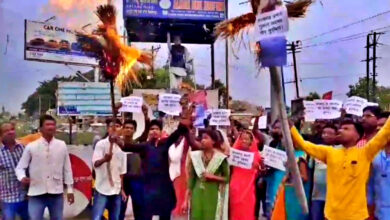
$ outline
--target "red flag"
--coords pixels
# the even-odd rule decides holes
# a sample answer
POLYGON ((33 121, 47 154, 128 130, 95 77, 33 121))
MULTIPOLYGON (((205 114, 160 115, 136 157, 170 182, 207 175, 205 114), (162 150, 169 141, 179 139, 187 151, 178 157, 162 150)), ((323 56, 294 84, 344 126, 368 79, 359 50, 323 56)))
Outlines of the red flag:
POLYGON ((330 91, 324 94, 323 95, 322 99, 327 100, 332 100, 333 95, 333 91, 330 91))

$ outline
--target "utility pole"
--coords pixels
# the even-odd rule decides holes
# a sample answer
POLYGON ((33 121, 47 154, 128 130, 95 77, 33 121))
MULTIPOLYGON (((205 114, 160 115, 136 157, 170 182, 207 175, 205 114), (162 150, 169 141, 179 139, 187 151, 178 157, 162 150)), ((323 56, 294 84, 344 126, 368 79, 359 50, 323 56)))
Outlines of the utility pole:
POLYGON ((366 92, 366 97, 368 101, 376 101, 376 93, 377 81, 376 77, 377 77, 376 67, 376 62, 379 57, 377 57, 376 50, 377 46, 381 44, 379 42, 378 44, 379 36, 385 33, 381 32, 372 32, 374 33, 370 33, 367 35, 366 50, 366 60, 362 60, 367 63, 366 64, 366 81, 367 85, 366 92), (372 97, 370 97, 370 62, 373 61, 372 74, 373 79, 372 88, 372 97), (370 56, 370 51, 371 47, 373 50, 373 54, 371 58, 370 56), (371 36, 372 38, 372 44, 371 41, 371 36))
POLYGON ((380 35, 385 34, 382 32, 374 32, 373 35, 373 45, 372 43, 373 51, 373 74, 372 72, 373 80, 373 89, 372 87, 373 99, 375 101, 377 101, 376 94, 377 85, 376 79, 377 75, 376 68, 376 62, 379 57, 377 57, 376 52, 376 48, 379 44, 378 42, 380 35))
POLYGON ((161 48, 161 46, 156 47, 152 46, 151 50, 152 60, 151 72, 153 77, 154 77, 155 71, 154 64, 155 58, 158 52, 161 48))
POLYGON ((299 82, 297 70, 296 55, 296 53, 299 53, 301 48, 302 42, 300 41, 294 41, 291 43, 286 45, 290 47, 286 49, 291 52, 293 56, 294 75, 294 76, 296 92, 296 98, 300 98, 299 90, 299 86, 298 84, 299 82))
POLYGON ((369 102, 370 100, 369 90, 370 72, 370 40, 370 35, 372 34, 368 34, 367 36, 366 49, 366 81, 367 86, 366 89, 366 98, 369 102))

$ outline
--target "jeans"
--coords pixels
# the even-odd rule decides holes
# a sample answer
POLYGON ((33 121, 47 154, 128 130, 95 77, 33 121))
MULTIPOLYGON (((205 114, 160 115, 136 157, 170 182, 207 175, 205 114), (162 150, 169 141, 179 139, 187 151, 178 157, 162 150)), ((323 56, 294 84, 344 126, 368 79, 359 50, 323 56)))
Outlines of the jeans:
POLYGON ((109 219, 112 220, 119 220, 120 211, 121 207, 121 195, 112 195, 108 196, 98 193, 100 192, 95 191, 94 198, 94 202, 93 206, 92 213, 93 220, 101 220, 102 217, 105 209, 107 209, 109 214, 109 219))
MULTIPOLYGON (((124 188, 127 196, 131 195, 133 210, 135 220, 143 220, 145 219, 144 214, 145 211, 144 206, 144 194, 143 181, 141 180, 135 179, 131 179, 131 180, 124 182, 124 188)), ((120 220, 124 220, 125 216, 125 212, 127 207, 127 201, 122 201, 122 205, 121 209, 120 220)))
POLYGON ((29 198, 28 210, 30 217, 31 220, 42 220, 43 218, 45 208, 47 207, 49 211, 50 219, 51 220, 61 220, 63 219, 63 215, 64 201, 63 194, 45 194, 37 196, 33 196, 29 198))
POLYGON ((311 206, 310 214, 311 213, 310 219, 313 220, 323 220, 325 219, 324 214, 325 201, 319 200, 313 200, 311 206))
POLYGON ((1 203, 1 206, 3 214, 3 220, 15 220, 17 215, 18 216, 19 216, 21 220, 27 220, 29 219, 28 210, 28 203, 26 199, 25 201, 12 203, 1 203))

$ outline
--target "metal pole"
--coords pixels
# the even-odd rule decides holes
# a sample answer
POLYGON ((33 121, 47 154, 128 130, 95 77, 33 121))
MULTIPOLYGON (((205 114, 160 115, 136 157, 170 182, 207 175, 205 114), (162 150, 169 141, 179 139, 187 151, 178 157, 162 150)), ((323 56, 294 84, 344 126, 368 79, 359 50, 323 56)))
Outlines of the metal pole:
POLYGON ((284 72, 283 65, 281 68, 281 78, 282 82, 283 96, 284 103, 286 106, 286 94, 285 85, 284 72))
POLYGON ((374 32, 373 35, 373 84, 372 91, 373 99, 372 99, 375 103, 376 99, 376 59, 377 59, 376 55, 377 39, 377 32, 374 32))
POLYGON ((42 113, 41 102, 41 95, 37 95, 39 96, 39 115, 43 114, 42 113))
POLYGON ((296 90, 296 94, 297 98, 300 98, 298 82, 297 63, 296 65, 296 46, 295 42, 292 42, 291 47, 293 58, 294 72, 295 84, 296 90))
POLYGON ((214 89, 215 89, 215 71, 214 56, 214 43, 212 43, 211 46, 211 88, 214 89))
POLYGON ((226 72, 226 103, 226 107, 228 110, 229 106, 229 99, 230 95, 229 90, 230 89, 229 86, 229 41, 230 40, 226 39, 225 44, 225 48, 226 52, 225 56, 226 72))
POLYGON ((290 131, 286 109, 283 100, 282 93, 281 80, 279 75, 281 71, 281 67, 270 67, 271 82, 274 86, 277 98, 276 100, 280 114, 280 119, 282 126, 283 136, 287 144, 286 146, 286 150, 288 158, 288 170, 292 175, 292 180, 298 200, 303 210, 303 213, 308 213, 308 208, 306 196, 304 190, 302 181, 299 169, 295 159, 295 155, 294 150, 293 143, 290 131))
POLYGON ((370 63, 370 35, 372 34, 368 34, 367 36, 366 49, 366 85, 367 83, 366 92, 366 97, 368 101, 370 101, 370 97, 369 92, 370 88, 369 84, 370 76, 369 70, 370 66, 369 61, 370 63))

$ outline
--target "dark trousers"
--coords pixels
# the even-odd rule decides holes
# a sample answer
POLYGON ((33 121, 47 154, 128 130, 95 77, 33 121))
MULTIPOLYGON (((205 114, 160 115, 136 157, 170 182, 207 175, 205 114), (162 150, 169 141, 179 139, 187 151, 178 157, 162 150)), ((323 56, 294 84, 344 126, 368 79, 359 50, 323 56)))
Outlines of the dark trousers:
POLYGON ((2 212, 3 218, 3 220, 15 220, 17 216, 19 216, 21 220, 27 220, 29 219, 28 208, 28 203, 26 199, 25 201, 12 203, 4 203, 6 202, 1 203, 2 212))
POLYGON ((258 178, 256 182, 256 198, 255 211, 255 215, 257 218, 258 219, 260 215, 260 207, 262 203, 263 215, 264 217, 266 214, 266 183, 264 179, 260 178, 258 178))
POLYGON ((118 220, 119 218, 121 202, 121 195, 112 195, 108 196, 98 193, 100 192, 95 191, 93 208, 92 211, 92 219, 95 220, 101 220, 105 209, 107 209, 109 214, 109 219, 112 220, 118 220))
POLYGON ((51 220, 62 220, 63 218, 63 211, 64 203, 63 194, 45 194, 43 195, 36 196, 32 196, 29 198, 28 205, 28 210, 30 217, 31 220, 42 220, 43 218, 45 208, 48 208, 50 217, 51 220))
MULTIPOLYGON (((144 190, 144 184, 142 180, 140 179, 129 179, 131 180, 126 180, 124 183, 124 187, 126 195, 131 197, 132 201, 133 211, 135 220, 144 220, 145 218, 144 213, 145 215, 145 211, 144 190)), ((123 220, 125 219, 125 214, 127 206, 127 201, 122 200, 120 218, 118 219, 123 220)))
POLYGON ((310 209, 311 207, 310 214, 311 215, 310 218, 312 220, 323 220, 325 219, 324 214, 325 201, 317 200, 313 200, 310 209))

